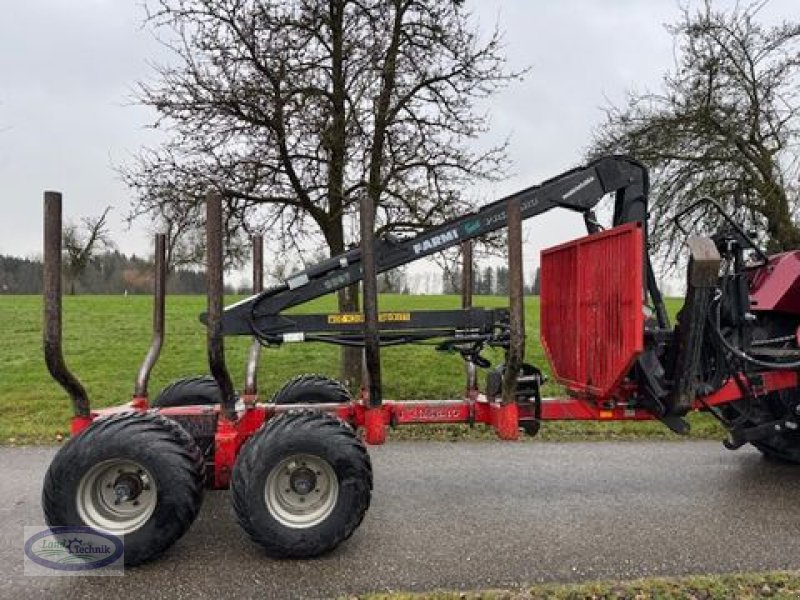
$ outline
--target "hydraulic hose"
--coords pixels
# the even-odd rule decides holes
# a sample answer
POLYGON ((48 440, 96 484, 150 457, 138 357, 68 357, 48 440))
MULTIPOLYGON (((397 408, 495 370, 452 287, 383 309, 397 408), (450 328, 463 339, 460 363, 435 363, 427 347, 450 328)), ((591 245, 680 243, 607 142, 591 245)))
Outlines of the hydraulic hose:
POLYGON ((800 361, 784 362, 774 362, 766 361, 756 358, 740 349, 736 347, 726 340, 721 330, 721 310, 719 296, 712 302, 712 309, 714 312, 713 329, 723 347, 738 358, 752 364, 765 369, 786 370, 795 370, 800 369, 800 361))

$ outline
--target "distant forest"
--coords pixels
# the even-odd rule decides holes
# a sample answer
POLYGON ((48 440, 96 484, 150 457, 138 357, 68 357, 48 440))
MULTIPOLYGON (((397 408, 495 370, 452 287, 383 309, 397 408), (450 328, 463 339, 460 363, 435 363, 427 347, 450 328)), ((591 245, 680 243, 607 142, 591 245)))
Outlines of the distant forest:
MULTIPOLYGON (((477 295, 509 295, 509 269, 505 266, 493 266, 489 265, 483 268, 475 269, 473 273, 473 293, 477 295)), ((445 271, 442 275, 442 294, 461 294, 462 272, 460 268, 450 271, 445 271)), ((524 285, 524 295, 540 295, 540 270, 538 266, 534 272, 533 283, 524 285)))
MULTIPOLYGON (((65 280, 63 287, 64 295, 74 289, 75 294, 148 294, 152 292, 153 265, 151 261, 134 256, 128 256, 114 251, 98 255, 89 261, 84 272, 77 277, 74 282, 65 280)), ((461 288, 461 271, 457 269, 439 274, 429 272, 415 276, 411 282, 400 269, 379 274, 379 292, 386 293, 460 294, 461 288)), ((41 294, 43 265, 39 260, 0 255, 0 294, 41 294)), ((487 266, 474 272, 474 293, 486 295, 506 295, 508 291, 508 268, 487 266)), ((183 268, 170 273, 167 283, 167 292, 174 294, 204 294, 206 290, 205 271, 183 268)), ((533 284, 525 286, 525 294, 539 294, 539 271, 537 267, 533 284)), ((250 287, 239 289, 226 284, 225 294, 250 293, 250 287)), ((283 278, 276 274, 270 274, 274 278, 283 278)))
MULTIPOLYGON (((88 264, 85 270, 74 282, 74 293, 105 294, 147 294, 152 292, 153 278, 153 262, 134 256, 127 256, 115 251, 96 256, 88 264)), ((0 294, 40 294, 42 290, 43 265, 41 261, 0 255, 0 294)), ((169 275, 167 285, 168 292, 182 294, 205 293, 205 276, 203 272, 190 270, 176 270, 169 275)), ((72 286, 65 285, 63 289, 66 295, 72 286)), ((231 293, 236 290, 228 289, 225 293, 231 293)))

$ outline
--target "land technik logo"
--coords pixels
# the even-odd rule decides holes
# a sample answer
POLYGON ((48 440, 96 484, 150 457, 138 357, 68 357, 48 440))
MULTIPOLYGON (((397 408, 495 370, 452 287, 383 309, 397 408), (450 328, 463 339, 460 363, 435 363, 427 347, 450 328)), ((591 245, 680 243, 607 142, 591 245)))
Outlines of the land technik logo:
POLYGON ((111 534, 85 526, 64 526, 62 527, 25 527, 25 539, 24 548, 25 560, 24 571, 26 575, 122 575, 124 564, 124 546, 121 538, 111 534))

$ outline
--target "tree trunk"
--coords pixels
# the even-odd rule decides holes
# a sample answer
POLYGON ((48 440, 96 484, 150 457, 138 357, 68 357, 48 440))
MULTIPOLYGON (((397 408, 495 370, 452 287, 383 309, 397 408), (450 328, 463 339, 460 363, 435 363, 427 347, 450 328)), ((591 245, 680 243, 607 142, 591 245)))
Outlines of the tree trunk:
MULTIPOLYGON (((331 36, 332 82, 332 122, 325 141, 329 154, 328 188, 329 216, 325 236, 333 257, 344 252, 343 216, 345 203, 344 192, 344 174, 347 157, 346 110, 347 89, 344 71, 344 23, 345 3, 341 0, 333 0, 329 3, 331 36)), ((361 382, 361 349, 342 346, 340 353, 340 380, 354 392, 361 382)), ((359 288, 356 284, 337 291, 339 312, 359 312, 359 288)))
MULTIPOLYGON (((340 379, 350 390, 355 391, 361 383, 361 369, 362 353, 360 348, 342 347, 340 354, 340 379)), ((332 257, 341 254, 345 251, 343 225, 341 217, 335 218, 329 220, 323 231, 327 243, 332 257)), ((359 312, 359 286, 357 283, 337 291, 338 308, 339 312, 359 312)))
MULTIPOLYGON (((408 5, 402 6, 399 0, 395 0, 395 11, 391 41, 387 49, 381 79, 381 88, 375 103, 375 121, 369 163, 369 171, 366 194, 360 201, 360 226, 362 250, 372 243, 375 230, 375 214, 382 191, 382 172, 384 165, 384 150, 388 128, 391 99, 396 79, 396 62, 399 50, 404 11, 408 5)), ((367 375, 369 390, 369 403, 371 407, 379 407, 382 400, 382 389, 380 355, 380 345, 378 335, 378 295, 376 278, 372 277, 376 269, 374 251, 362 252, 364 308, 364 363, 367 375)))

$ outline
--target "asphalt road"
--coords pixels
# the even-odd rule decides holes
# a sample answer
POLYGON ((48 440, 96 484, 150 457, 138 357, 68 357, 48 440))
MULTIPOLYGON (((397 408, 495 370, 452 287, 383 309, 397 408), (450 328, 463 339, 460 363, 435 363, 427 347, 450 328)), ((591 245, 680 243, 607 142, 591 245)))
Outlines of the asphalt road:
POLYGON ((208 493, 199 520, 164 558, 118 577, 24 577, 22 570, 22 526, 42 524, 39 497, 41 480, 54 448, 0 449, 0 598, 205 598, 324 598, 387 590, 468 589, 518 585, 542 581, 568 581, 698 573, 800 568, 800 468, 768 462, 748 447, 732 454, 713 442, 528 443, 403 443, 371 448, 375 472, 373 503, 359 532, 330 556, 310 561, 275 561, 265 557, 243 537, 230 514, 227 492, 208 493))

